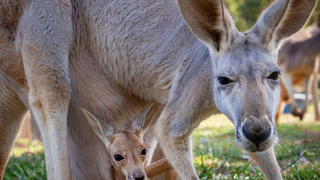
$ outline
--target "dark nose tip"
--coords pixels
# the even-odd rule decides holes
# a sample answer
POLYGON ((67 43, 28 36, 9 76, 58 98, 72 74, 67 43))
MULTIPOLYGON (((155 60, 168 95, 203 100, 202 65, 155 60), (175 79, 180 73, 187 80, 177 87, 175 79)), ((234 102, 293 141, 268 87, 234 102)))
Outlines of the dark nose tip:
POLYGON ((135 180, 144 180, 145 178, 145 172, 141 170, 138 170, 134 172, 132 176, 134 179, 135 180))
POLYGON ((248 140, 257 145, 258 145, 266 141, 269 137, 271 132, 271 128, 270 127, 263 130, 263 128, 258 128, 254 130, 250 130, 245 124, 242 129, 243 133, 248 140))
POLYGON ((144 180, 144 176, 139 177, 135 177, 134 175, 134 179, 137 180, 144 180))

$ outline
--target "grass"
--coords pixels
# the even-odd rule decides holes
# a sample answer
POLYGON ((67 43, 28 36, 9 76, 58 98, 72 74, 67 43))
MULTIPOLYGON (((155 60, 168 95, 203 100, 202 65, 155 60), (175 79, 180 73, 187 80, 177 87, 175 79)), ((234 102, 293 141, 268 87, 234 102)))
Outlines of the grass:
MULTIPOLYGON (((255 163, 250 160, 246 152, 234 144, 234 127, 223 117, 211 117, 211 119, 202 123, 199 128, 195 130, 193 134, 194 150, 194 161, 195 167, 199 175, 200 179, 252 179, 257 180, 262 179, 266 179, 255 163), (226 124, 218 125, 214 125, 213 121, 223 122, 226 124)), ((280 166, 282 170, 283 179, 298 179, 296 180, 320 179, 320 124, 310 120, 305 120, 308 122, 298 122, 298 120, 290 115, 284 115, 282 121, 286 122, 289 117, 290 121, 284 124, 280 123, 277 128, 279 136, 279 141, 275 148, 276 155, 280 166)))
MULTIPOLYGON (((224 116, 220 115, 218 116, 213 116, 202 123, 193 133, 194 155, 194 161, 195 167, 200 179, 205 180, 222 179, 253 179, 255 180, 266 179, 255 163, 250 160, 246 152, 234 144, 234 128, 230 121, 224 116)), ((320 179, 320 123, 314 121, 312 113, 308 113, 305 117, 303 123, 290 115, 283 115, 280 119, 280 123, 277 128, 278 131, 279 141, 275 148, 275 150, 279 164, 282 169, 283 178, 288 180, 295 179, 299 180, 320 179)), ((30 142, 26 140, 19 140, 16 144, 6 169, 4 177, 5 180, 39 180, 46 179, 45 165, 43 149, 42 145, 36 142, 30 142)))
POLYGON ((45 162, 43 146, 39 142, 35 141, 30 142, 29 140, 25 139, 21 139, 15 143, 15 145, 8 163, 5 172, 3 179, 6 180, 43 180, 47 179, 45 162))

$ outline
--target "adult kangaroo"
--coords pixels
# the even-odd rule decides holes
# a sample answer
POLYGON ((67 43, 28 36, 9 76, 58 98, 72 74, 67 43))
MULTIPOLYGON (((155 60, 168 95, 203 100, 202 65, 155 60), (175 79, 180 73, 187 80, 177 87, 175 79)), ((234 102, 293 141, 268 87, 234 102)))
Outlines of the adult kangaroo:
POLYGON ((38 124, 44 144, 47 165, 48 179, 105 179, 110 176, 109 166, 103 163, 110 160, 103 144, 90 128, 79 107, 83 107, 99 118, 106 120, 114 129, 120 129, 131 123, 133 118, 154 101, 165 107, 156 122, 156 140, 150 141, 149 154, 158 141, 166 157, 182 179, 198 179, 192 161, 191 133, 202 120, 213 114, 222 112, 234 123, 236 131, 236 142, 257 162, 268 179, 282 179, 272 147, 277 140, 274 118, 279 101, 279 80, 280 68, 276 65, 278 48, 283 40, 296 32, 305 24, 315 4, 316 0, 277 0, 263 13, 254 27, 246 33, 238 32, 221 0, 178 0, 178 4, 172 0, 151 1, 147 0, 92 0, 53 0, 49 1, 1 0, 0 15, 0 65, 1 71, 9 77, 5 81, 15 86, 4 85, 0 87, 0 133, 0 170, 2 174, 23 115, 29 108, 38 124))

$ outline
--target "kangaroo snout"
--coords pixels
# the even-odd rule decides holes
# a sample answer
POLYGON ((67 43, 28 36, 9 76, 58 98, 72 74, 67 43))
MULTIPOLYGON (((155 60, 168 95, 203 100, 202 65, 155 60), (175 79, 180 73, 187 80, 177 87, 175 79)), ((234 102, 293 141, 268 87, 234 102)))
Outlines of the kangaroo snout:
POLYGON ((134 176, 136 175, 133 176, 135 180, 144 180, 144 177, 146 176, 142 175, 134 176))
POLYGON ((247 119, 246 120, 242 127, 242 132, 246 139, 257 146, 266 141, 270 137, 271 131, 271 126, 267 118, 261 118, 257 119, 257 118, 252 117, 247 119))
POLYGON ((143 180, 148 179, 144 177, 146 176, 144 171, 135 171, 130 175, 129 175, 128 179, 137 180, 143 180))

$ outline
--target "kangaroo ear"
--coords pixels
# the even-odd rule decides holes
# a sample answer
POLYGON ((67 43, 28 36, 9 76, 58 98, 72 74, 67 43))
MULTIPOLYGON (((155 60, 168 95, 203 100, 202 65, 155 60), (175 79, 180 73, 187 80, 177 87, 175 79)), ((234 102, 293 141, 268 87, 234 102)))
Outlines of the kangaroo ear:
POLYGON ((301 29, 309 18, 316 3, 316 0, 277 0, 266 10, 263 13, 257 22, 254 26, 248 33, 253 33, 262 40, 260 41, 271 49, 279 50, 280 45, 282 40, 289 37, 301 29))
POLYGON ((208 46, 214 50, 219 51, 225 48, 232 43, 234 37, 238 31, 237 31, 230 15, 224 6, 221 0, 178 0, 180 11, 187 24, 194 35, 208 46))
POLYGON ((146 109, 139 114, 135 119, 132 125, 132 129, 137 132, 140 136, 141 138, 143 135, 150 125, 153 119, 155 111, 157 110, 158 105, 159 104, 154 102, 146 109))
POLYGON ((101 120, 93 115, 88 111, 85 109, 81 107, 80 108, 80 109, 84 114, 88 122, 93 130, 100 139, 102 139, 106 146, 109 147, 113 139, 114 132, 113 128, 109 124, 102 120, 101 120))

